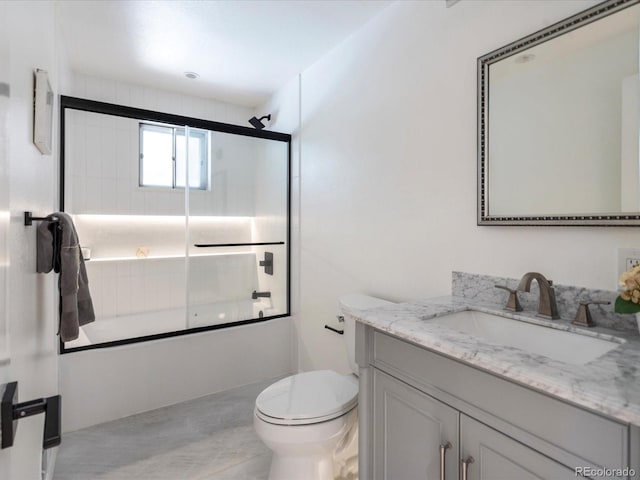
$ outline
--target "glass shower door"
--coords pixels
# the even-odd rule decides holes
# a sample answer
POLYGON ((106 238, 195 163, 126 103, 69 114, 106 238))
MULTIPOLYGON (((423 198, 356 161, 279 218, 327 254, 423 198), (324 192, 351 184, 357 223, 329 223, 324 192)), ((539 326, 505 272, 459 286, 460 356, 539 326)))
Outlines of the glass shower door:
POLYGON ((72 215, 81 244, 85 249, 86 266, 96 319, 82 328, 78 339, 65 344, 66 349, 89 347, 184 330, 186 314, 186 241, 185 190, 173 181, 173 158, 180 150, 179 133, 184 127, 141 120, 135 118, 71 109, 67 109, 65 115, 65 211, 72 215))
POLYGON ((151 340, 289 315, 289 163, 290 135, 238 126, 68 97, 61 97, 64 139, 61 161, 61 206, 73 219, 87 258, 86 267, 97 320, 82 327, 80 338, 62 345, 61 353, 151 340))
POLYGON ((188 184, 188 238, 189 243, 187 292, 188 314, 187 328, 208 327, 213 325, 232 324, 288 314, 288 180, 289 174, 288 143, 274 140, 220 132, 208 131, 193 144, 193 137, 189 135, 188 184))

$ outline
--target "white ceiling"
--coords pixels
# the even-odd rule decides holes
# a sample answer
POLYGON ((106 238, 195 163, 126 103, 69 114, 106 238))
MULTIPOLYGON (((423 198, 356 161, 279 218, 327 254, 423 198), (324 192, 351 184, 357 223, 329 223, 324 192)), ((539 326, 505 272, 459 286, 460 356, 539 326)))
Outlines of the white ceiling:
POLYGON ((216 99, 253 107, 261 104, 288 81, 342 41, 390 4, 392 0, 261 0, 174 1, 130 0, 103 1, 77 0, 60 0, 56 2, 56 13, 71 66, 74 71, 216 99), (183 77, 186 71, 196 72, 201 76, 194 81, 183 77))

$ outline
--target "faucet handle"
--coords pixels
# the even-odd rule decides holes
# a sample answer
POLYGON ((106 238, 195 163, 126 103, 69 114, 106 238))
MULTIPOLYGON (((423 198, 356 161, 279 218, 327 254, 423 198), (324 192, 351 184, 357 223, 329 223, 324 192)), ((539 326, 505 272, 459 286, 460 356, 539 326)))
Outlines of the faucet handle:
POLYGON ((611 303, 610 301, 602 300, 597 300, 593 301, 588 301, 580 302, 575 318, 571 324, 586 327, 593 327, 597 325, 593 320, 590 311, 588 307, 591 304, 600 304, 607 305, 611 303))
POLYGON ((507 304, 503 309, 514 312, 519 312, 523 310, 519 302, 517 295, 517 289, 512 289, 506 286, 495 284, 495 288, 503 289, 509 292, 509 296, 507 304))

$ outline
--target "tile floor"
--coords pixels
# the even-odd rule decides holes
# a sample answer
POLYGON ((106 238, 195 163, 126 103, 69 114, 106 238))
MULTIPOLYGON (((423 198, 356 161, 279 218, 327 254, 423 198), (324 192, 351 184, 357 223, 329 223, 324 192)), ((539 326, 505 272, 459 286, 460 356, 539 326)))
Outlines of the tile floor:
POLYGON ((253 429, 253 410, 255 398, 272 380, 235 389, 65 434, 57 457, 54 480, 267 480, 271 454, 257 437, 253 429))

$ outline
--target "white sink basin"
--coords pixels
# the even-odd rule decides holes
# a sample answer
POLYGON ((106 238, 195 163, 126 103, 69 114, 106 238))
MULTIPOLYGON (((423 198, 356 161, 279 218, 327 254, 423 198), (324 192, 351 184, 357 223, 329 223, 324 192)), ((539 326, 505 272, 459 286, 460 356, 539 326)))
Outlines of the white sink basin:
POLYGON ((464 311, 428 320, 429 322, 447 327, 451 329, 485 339, 493 343, 514 347, 532 353, 539 354, 558 361, 576 365, 583 365, 620 346, 625 341, 614 337, 608 340, 587 335, 544 326, 477 311, 464 311))

